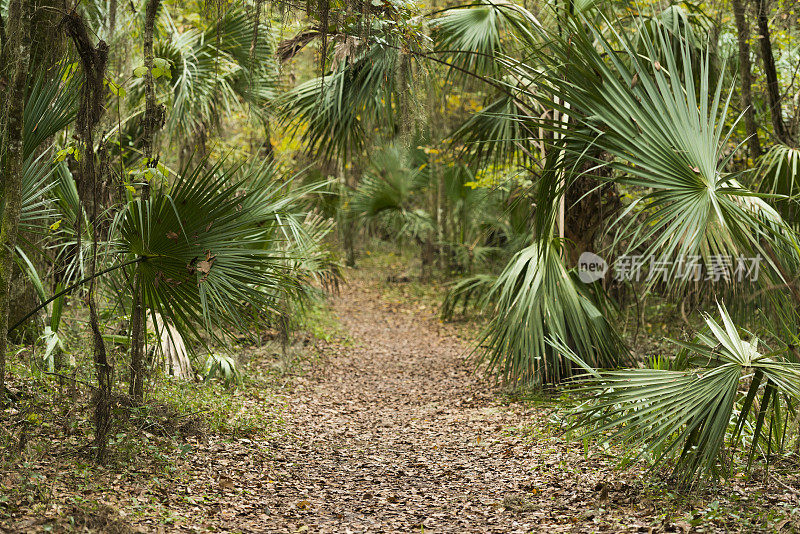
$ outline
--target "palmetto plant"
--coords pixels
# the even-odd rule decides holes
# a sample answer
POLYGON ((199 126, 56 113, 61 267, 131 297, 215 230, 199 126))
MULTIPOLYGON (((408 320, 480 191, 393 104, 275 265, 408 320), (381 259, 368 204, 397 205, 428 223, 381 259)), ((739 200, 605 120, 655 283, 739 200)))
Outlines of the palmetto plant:
MULTIPOLYGON (((724 149, 734 130, 725 124, 730 91, 726 97, 722 80, 712 85, 709 54, 702 55, 699 72, 692 70, 693 59, 685 40, 678 47, 662 27, 640 32, 637 44, 610 28, 606 33, 585 20, 574 20, 564 35, 552 35, 536 67, 509 61, 509 66, 539 80, 539 88, 528 97, 567 114, 591 132, 558 123, 540 122, 568 140, 564 150, 604 165, 586 147, 597 148, 613 156, 614 180, 644 192, 614 224, 630 248, 663 262, 696 255, 708 262, 713 255, 760 254, 769 257, 773 270, 762 273, 760 284, 784 277, 782 266, 796 264, 795 238, 776 212, 742 185, 743 175, 725 172, 732 154, 724 149), (625 223, 627 213, 642 208, 645 222, 625 223)), ((800 392, 799 368, 777 353, 762 352, 759 341, 748 334, 744 340, 725 309, 720 307, 724 328, 707 317, 708 330, 686 347, 686 370, 653 370, 635 369, 601 372, 588 380, 585 391, 596 398, 581 410, 580 425, 597 424, 586 436, 618 440, 660 460, 676 457, 675 474, 687 485, 717 469, 725 437, 737 446, 744 426, 753 425, 750 459, 762 445, 768 451, 777 444, 773 429, 785 425, 784 406, 794 407, 800 392), (738 397, 741 386, 748 388, 743 398, 738 397)), ((498 314, 489 333, 496 337, 510 331, 509 339, 523 340, 529 331, 521 325, 531 307, 524 299, 532 287, 521 284, 504 295, 505 302, 520 303, 511 321, 498 314)), ((585 355, 563 343, 547 343, 573 363, 582 361, 585 355)), ((680 288, 686 281, 672 276, 673 288, 680 288)), ((544 278, 546 264, 533 272, 544 278)), ((538 245, 551 234, 539 233, 538 245)), ((503 352, 489 353, 499 362, 503 352)), ((541 331, 531 340, 539 340, 547 335, 541 331)), ((598 367, 587 359, 585 369, 598 367)), ((772 304, 784 305, 778 298, 772 304)))
POLYGON ((542 32, 540 22, 528 11, 515 3, 488 0, 443 10, 431 23, 435 57, 449 65, 448 76, 469 86, 481 81, 489 82, 491 90, 487 104, 479 111, 468 118, 453 134, 453 138, 466 144, 475 163, 488 162, 498 163, 519 158, 529 159, 535 150, 531 148, 532 137, 530 116, 537 104, 526 96, 525 90, 530 90, 533 79, 508 70, 508 60, 512 57, 530 57, 532 44, 537 42, 542 32))
POLYGON ((758 170, 761 180, 759 187, 760 192, 771 195, 776 195, 776 204, 784 219, 791 224, 796 226, 798 222, 798 196, 800 192, 800 149, 778 144, 772 147, 761 159, 758 170))
POLYGON ((515 255, 487 293, 485 299, 494 303, 492 320, 481 339, 481 350, 490 367, 510 385, 529 384, 538 386, 560 383, 582 372, 571 359, 564 358, 562 352, 549 345, 546 340, 551 337, 563 339, 576 351, 587 364, 595 368, 611 368, 620 366, 630 361, 627 350, 615 330, 593 300, 591 294, 564 265, 556 242, 539 241, 515 255))
MULTIPOLYGON (((77 93, 75 81, 64 73, 58 72, 49 78, 43 72, 34 77, 28 91, 23 114, 23 164, 21 189, 21 206, 19 224, 20 234, 17 241, 15 261, 34 289, 41 302, 46 301, 44 284, 32 261, 42 251, 38 241, 56 211, 50 194, 56 183, 48 142, 61 130, 70 124, 75 118, 77 106, 77 93)), ((56 333, 60 319, 60 300, 51 307, 50 326, 46 327, 46 359, 53 355, 60 341, 56 333)), ((4 207, 4 188, 6 181, 0 179, 0 215, 4 207)), ((17 325, 8 325, 12 328, 23 324, 20 320, 17 325)), ((0 152, 5 158, 5 151, 0 146, 0 152)))
POLYGON ((348 211, 360 224, 380 230, 386 235, 393 235, 402 241, 420 244, 432 240, 434 230, 432 218, 420 202, 424 197, 424 188, 428 185, 430 177, 424 166, 414 167, 409 151, 393 145, 373 153, 368 168, 363 175, 349 202, 348 211))
MULTIPOLYGON (((536 307, 531 296, 548 287, 552 290, 547 297, 575 317, 591 318, 575 299, 555 298, 560 270, 554 268, 559 253, 552 253, 552 210, 585 163, 612 168, 611 180, 642 193, 613 222, 610 229, 616 235, 611 250, 638 254, 672 266, 672 288, 680 291, 688 279, 675 276, 680 264, 676 258, 699 257, 708 265, 713 256, 761 255, 773 269, 765 269, 758 281, 766 285, 785 277, 779 273, 798 261, 795 240, 773 209, 740 184, 747 183, 745 175, 725 171, 733 155, 726 147, 735 129, 725 123, 731 92, 726 92, 722 78, 713 84, 710 55, 704 52, 698 60, 694 46, 655 19, 644 29, 642 21, 635 21, 636 42, 600 16, 602 27, 579 16, 564 18, 560 33, 544 33, 539 42, 530 42, 531 61, 522 54, 501 59, 508 76, 531 83, 508 95, 519 103, 505 116, 500 108, 485 121, 487 136, 495 142, 514 142, 523 124, 528 135, 540 128, 556 134, 547 143, 547 136, 539 136, 549 156, 560 153, 551 172, 562 175, 562 180, 541 180, 536 195, 534 247, 511 262, 495 287, 503 287, 495 314, 487 338, 487 354, 504 376, 518 378, 543 351, 541 321, 525 321, 536 307), (570 117, 568 123, 531 112, 531 102, 570 117), (629 215, 638 211, 643 214, 643 221, 629 215), (507 132, 508 138, 498 137, 497 132, 507 132)), ((493 157, 503 159, 508 156, 499 151, 493 157)))
MULTIPOLYGON (((646 32, 641 32, 645 54, 640 53, 626 37, 612 32, 614 44, 596 28, 575 21, 567 39, 554 38, 547 48, 549 57, 555 58, 548 73, 539 79, 551 86, 551 92, 570 105, 571 115, 592 129, 593 135, 584 137, 584 143, 593 145, 616 157, 611 166, 618 171, 617 183, 644 188, 645 194, 628 209, 643 208, 647 216, 645 222, 635 228, 620 227, 620 231, 630 242, 630 250, 641 247, 645 254, 664 262, 678 257, 701 256, 706 263, 715 254, 755 253, 761 249, 760 241, 775 239, 746 198, 753 194, 739 184, 746 182, 737 174, 726 173, 725 168, 732 155, 724 152, 725 143, 732 137, 733 129, 724 125, 731 93, 724 97, 722 80, 711 86, 708 54, 701 65, 698 85, 691 69, 690 52, 686 44, 678 48, 682 58, 677 58, 664 29, 656 33, 655 40, 650 40, 646 32), (563 77, 564 68, 569 68, 569 79, 563 77), (663 57, 664 65, 651 58, 663 57)), ((564 136, 574 136, 575 130, 554 125, 564 136)), ((531 97, 543 99, 543 91, 531 97)))
MULTIPOLYGON (((155 57, 167 61, 170 68, 169 80, 171 108, 166 124, 172 133, 192 136, 203 132, 215 124, 220 113, 241 109, 242 104, 251 104, 255 113, 267 113, 266 106, 275 98, 278 85, 277 65, 273 55, 272 36, 269 28, 262 22, 251 60, 250 52, 253 36, 253 20, 240 7, 229 11, 208 28, 192 27, 180 31, 169 17, 165 17, 167 38, 156 41, 154 51, 155 57)), ((134 99, 141 98, 141 84, 136 80, 134 99)))
POLYGON ((207 170, 200 165, 181 174, 173 184, 155 186, 149 200, 130 200, 117 217, 114 226, 118 233, 117 251, 127 261, 139 258, 139 262, 129 267, 139 279, 144 305, 176 326, 182 336, 204 343, 218 335, 247 330, 246 320, 254 311, 281 314, 280 299, 294 297, 306 282, 307 270, 297 269, 297 262, 308 261, 309 247, 285 247, 284 225, 294 225, 299 200, 310 188, 292 191, 287 185, 276 182, 269 184, 258 173, 266 172, 262 166, 251 167, 252 174, 244 173, 235 180, 237 168, 226 169, 218 163, 207 170))
POLYGON ((385 127, 394 125, 397 121, 396 114, 400 107, 398 97, 404 78, 398 74, 408 67, 408 58, 403 58, 397 48, 388 43, 373 45, 358 49, 338 62, 334 70, 323 77, 315 78, 299 85, 280 98, 279 109, 284 120, 295 128, 302 128, 302 138, 306 150, 328 160, 346 157, 361 150, 367 138, 367 129, 377 125, 385 127))
POLYGON ((724 474, 732 467, 731 457, 723 458, 725 442, 732 451, 742 443, 744 428, 750 428, 748 466, 759 451, 767 456, 783 447, 787 414, 800 400, 800 365, 787 360, 787 349, 771 351, 752 334, 735 326, 726 308, 719 304, 722 325, 706 314, 707 329, 699 334, 692 343, 679 342, 683 349, 678 355, 676 369, 636 369, 602 372, 584 381, 579 391, 596 399, 578 409, 579 425, 591 428, 584 437, 596 437, 603 441, 619 442, 628 447, 630 458, 650 457, 658 466, 670 458, 675 460, 673 474, 689 486, 701 475, 724 474))
POLYGON ((559 165, 564 161, 552 150, 537 184, 536 198, 542 207, 536 210, 533 219, 533 243, 513 257, 484 298, 492 307, 492 319, 482 336, 478 350, 491 367, 512 385, 530 384, 538 386, 558 384, 582 372, 578 367, 614 368, 628 364, 631 360, 628 350, 608 320, 594 292, 566 267, 563 257, 564 242, 555 235, 557 213, 555 200, 561 193, 559 165), (559 339, 578 354, 583 361, 568 357, 571 353, 555 349, 547 339, 559 339))
POLYGON ((435 44, 435 51, 440 58, 450 63, 462 77, 466 75, 499 75, 504 69, 503 58, 515 49, 519 49, 521 43, 530 43, 541 28, 536 18, 524 8, 512 2, 489 0, 483 0, 464 6, 458 6, 446 9, 430 23, 435 44))
POLYGON ((370 159, 370 163, 350 201, 350 211, 365 223, 377 224, 381 222, 390 224, 395 231, 407 230, 400 236, 414 240, 431 231, 430 217, 417 209, 417 198, 421 196, 424 187, 428 184, 429 176, 424 166, 412 168, 409 153, 395 145, 377 151, 370 159), (416 221, 420 218, 426 220, 427 224, 416 221))
POLYGON ((51 202, 47 194, 54 185, 53 168, 50 164, 49 155, 45 153, 45 142, 74 120, 77 108, 77 93, 75 84, 71 82, 64 83, 60 75, 49 78, 39 74, 34 80, 29 90, 23 117, 23 149, 24 165, 22 181, 22 204, 20 218, 20 229, 27 231, 38 231, 41 227, 41 223, 53 214, 51 202))
POLYGON ((241 382, 242 377, 234 359, 227 355, 221 354, 211 353, 207 358, 201 373, 205 380, 208 381, 218 377, 227 386, 231 386, 241 382))

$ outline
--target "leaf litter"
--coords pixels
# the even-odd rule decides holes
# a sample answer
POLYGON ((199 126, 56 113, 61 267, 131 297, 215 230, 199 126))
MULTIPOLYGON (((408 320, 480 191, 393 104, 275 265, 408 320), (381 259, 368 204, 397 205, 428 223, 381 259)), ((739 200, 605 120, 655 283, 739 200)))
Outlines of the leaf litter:
MULTIPOLYGON (((101 467, 88 476, 55 454, 27 467, 29 476, 50 477, 50 508, 22 502, 13 516, 0 519, 0 532, 78 531, 89 532, 422 532, 485 533, 548 532, 797 532, 798 528, 798 477, 783 477, 780 485, 738 480, 723 490, 686 498, 649 484, 641 465, 619 470, 612 454, 585 455, 583 443, 567 441, 553 422, 557 403, 523 402, 502 394, 465 358, 469 348, 455 326, 440 323, 434 309, 415 299, 388 301, 386 284, 355 279, 333 301, 333 310, 350 338, 316 343, 322 357, 285 383, 282 434, 229 435, 188 433, 180 455, 172 457, 175 469, 165 473, 162 465, 134 464, 122 475, 101 467), (93 509, 73 503, 96 502, 93 509)), ((277 417, 258 391, 247 398, 252 409, 266 417, 277 417)), ((21 472, 0 472, 3 490, 22 481, 21 472)), ((260 366, 259 355, 253 354, 252 363, 260 366)))

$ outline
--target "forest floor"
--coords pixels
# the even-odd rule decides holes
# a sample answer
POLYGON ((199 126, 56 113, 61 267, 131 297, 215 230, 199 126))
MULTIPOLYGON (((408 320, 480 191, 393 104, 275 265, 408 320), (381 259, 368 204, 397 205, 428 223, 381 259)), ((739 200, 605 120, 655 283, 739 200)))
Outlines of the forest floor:
MULTIPOLYGON (((212 433, 188 435, 168 470, 137 460, 122 473, 85 467, 92 481, 83 483, 69 459, 30 461, 29 471, 43 474, 50 498, 44 505, 18 505, 16 514, 0 522, 0 531, 195 532, 330 532, 334 533, 445 532, 796 532, 800 530, 800 485, 796 476, 776 481, 735 479, 719 489, 687 497, 671 490, 666 483, 651 482, 639 465, 621 470, 611 454, 586 453, 582 442, 567 440, 560 398, 509 396, 486 380, 466 357, 470 345, 464 335, 465 325, 442 324, 434 301, 418 294, 415 283, 389 281, 383 272, 354 275, 331 304, 343 335, 317 345, 320 356, 282 385, 281 402, 251 394, 246 408, 267 417, 278 409, 282 427, 274 432, 223 436, 212 433)), ((6 472, 3 487, 14 482, 6 472)))

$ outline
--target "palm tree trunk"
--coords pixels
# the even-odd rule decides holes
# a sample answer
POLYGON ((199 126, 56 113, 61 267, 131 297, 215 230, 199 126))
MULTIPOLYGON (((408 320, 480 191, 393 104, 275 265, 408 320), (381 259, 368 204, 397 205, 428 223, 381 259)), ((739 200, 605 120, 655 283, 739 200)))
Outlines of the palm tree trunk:
POLYGON ((249 58, 250 68, 253 68, 255 61, 255 53, 258 41, 261 11, 264 0, 255 0, 254 15, 253 32, 249 54, 249 58))
POLYGON ((13 26, 10 29, 6 46, 10 48, 11 60, 14 65, 11 82, 4 101, 5 112, 3 120, 3 141, 2 146, 5 150, 2 191, 4 200, 2 219, 0 223, 0 400, 5 398, 5 357, 7 342, 8 324, 13 257, 16 244, 21 206, 22 176, 24 158, 23 149, 23 122, 24 102, 30 58, 31 13, 29 0, 12 0, 9 7, 9 17, 13 26))
POLYGON ((748 149, 750 157, 754 159, 760 155, 761 150, 752 98, 752 79, 749 43, 750 35, 750 29, 746 19, 745 7, 742 0, 732 0, 734 14, 737 30, 738 51, 739 59, 739 68, 741 75, 741 104, 745 117, 745 126, 748 137, 748 149))
POLYGON ((443 242, 443 193, 442 174, 439 169, 437 164, 432 157, 431 166, 431 170, 435 184, 434 191, 434 195, 433 208, 432 212, 434 221, 434 232, 431 239, 436 241, 432 245, 434 254, 440 269, 444 269, 443 260, 443 251, 441 245, 443 242))
POLYGON ((140 279, 138 266, 136 266, 132 288, 133 298, 133 307, 130 326, 131 332, 131 360, 129 390, 129 394, 137 404, 143 402, 144 380, 145 375, 144 368, 144 336, 145 332, 144 317, 144 310, 140 288, 140 279))
MULTIPOLYGON (((30 40, 29 69, 42 79, 51 80, 60 75, 59 62, 63 60, 66 49, 66 41, 64 33, 59 29, 61 15, 58 8, 62 6, 60 0, 30 0, 30 40)), ((16 266, 12 275, 9 323, 13 325, 28 311, 37 306, 40 301, 28 276, 16 266)), ((34 319, 15 329, 11 339, 23 343, 34 343, 41 334, 39 322, 34 319)), ((28 254, 35 268, 41 272, 46 271, 46 263, 44 254, 28 254)), ((48 151, 52 141, 52 137, 36 148, 34 153, 24 155, 38 157, 48 151)), ((17 240, 35 242, 37 239, 35 235, 23 232, 17 236, 17 240)), ((33 83, 30 77, 27 85, 29 92, 33 83)))
MULTIPOLYGON (((343 245, 346 257, 346 265, 349 267, 356 267, 355 240, 355 222, 348 209, 344 216, 339 218, 342 223, 339 230, 342 232, 343 245)), ((357 185, 354 177, 355 169, 351 169, 349 173, 345 161, 341 161, 342 172, 344 175, 345 188, 349 196, 357 185)))
MULTIPOLYGON (((257 67, 256 62, 256 50, 258 45, 260 24, 261 20, 261 12, 264 0, 255 0, 253 24, 253 30, 249 55, 249 68, 252 70, 257 67)), ((271 141, 271 126, 269 116, 263 117, 264 135, 264 140, 261 146, 261 150, 268 161, 274 161, 274 153, 271 141)))

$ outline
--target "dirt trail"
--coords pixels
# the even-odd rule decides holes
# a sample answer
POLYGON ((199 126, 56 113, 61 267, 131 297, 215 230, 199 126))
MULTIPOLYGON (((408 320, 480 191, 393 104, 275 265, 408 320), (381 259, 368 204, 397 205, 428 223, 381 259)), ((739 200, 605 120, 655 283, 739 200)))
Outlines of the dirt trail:
MULTIPOLYGON (((616 459, 596 452, 587 459, 582 444, 568 441, 550 421, 558 415, 557 403, 507 402, 462 359, 467 348, 449 325, 441 325, 432 309, 408 299, 393 305, 384 296, 386 285, 356 279, 332 303, 352 343, 320 343, 324 357, 310 363, 308 373, 290 378, 286 388, 251 388, 242 392, 242 411, 275 426, 273 432, 249 434, 201 434, 188 436, 182 451, 149 465, 152 455, 133 462, 127 470, 97 468, 89 478, 86 470, 73 468, 74 459, 50 454, 24 469, 38 469, 36 479, 48 486, 26 507, 15 497, 20 510, 10 528, 0 520, 0 532, 196 533, 201 532, 256 533, 359 533, 696 532, 800 532, 796 517, 798 491, 783 483, 766 485, 761 478, 738 480, 691 500, 668 494, 669 485, 645 487, 644 474, 634 466, 625 471, 615 469, 616 459)), ((18 476, 0 474, 4 487, 22 487, 18 476)), ((253 354, 253 365, 275 365, 275 360, 253 354)))
POLYGON ((543 414, 524 413, 522 405, 501 406, 492 391, 464 359, 466 345, 441 325, 432 310, 411 305, 391 305, 381 298, 378 288, 357 282, 345 287, 333 307, 354 342, 333 352, 321 370, 299 380, 292 394, 287 422, 299 441, 285 444, 277 454, 274 466, 278 477, 263 528, 292 532, 517 532, 597 529, 592 513, 579 514, 597 500, 596 481, 569 463, 580 462, 579 450, 543 436, 533 449, 517 428, 532 423, 543 414), (559 466, 555 475, 542 467, 559 466))

